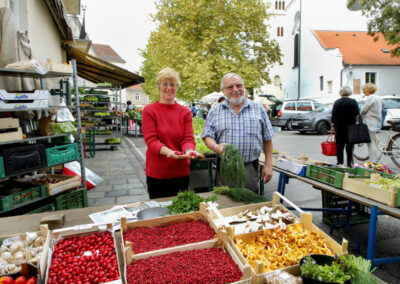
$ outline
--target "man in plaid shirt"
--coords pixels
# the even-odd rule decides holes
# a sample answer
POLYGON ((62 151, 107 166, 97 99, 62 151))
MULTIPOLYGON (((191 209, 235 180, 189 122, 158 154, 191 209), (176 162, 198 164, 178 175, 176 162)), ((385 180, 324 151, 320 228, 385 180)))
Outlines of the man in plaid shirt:
MULTIPOLYGON (((228 73, 221 79, 221 89, 227 99, 223 102, 214 106, 209 113, 205 122, 202 136, 207 146, 219 155, 222 155, 224 146, 228 144, 232 144, 238 148, 245 164, 247 179, 245 187, 255 192, 258 192, 259 179, 258 164, 258 158, 263 149, 265 153, 265 163, 262 170, 261 178, 266 184, 272 177, 272 154, 273 148, 272 139, 274 135, 271 125, 266 112, 262 105, 245 98, 245 88, 243 80, 238 74, 232 73, 228 73)), ((221 182, 218 177, 216 181, 221 182)))

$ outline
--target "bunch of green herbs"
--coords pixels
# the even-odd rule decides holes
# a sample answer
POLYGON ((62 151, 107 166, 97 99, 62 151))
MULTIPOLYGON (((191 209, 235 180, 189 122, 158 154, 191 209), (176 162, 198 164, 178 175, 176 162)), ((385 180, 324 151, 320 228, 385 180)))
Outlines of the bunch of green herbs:
POLYGON ((246 174, 245 166, 239 150, 233 145, 229 144, 229 145, 224 146, 220 164, 220 173, 222 178, 226 184, 231 188, 243 188, 247 181, 246 174))
POLYGON ((172 204, 168 206, 167 207, 169 214, 173 215, 177 214, 181 214, 199 210, 199 205, 201 202, 216 201, 217 199, 216 195, 212 194, 209 198, 204 198, 198 195, 192 190, 185 190, 187 191, 179 192, 178 195, 174 198, 172 200, 172 204))
POLYGON ((233 201, 238 202, 243 202, 247 204, 253 203, 257 203, 266 202, 269 200, 263 196, 257 194, 247 189, 239 188, 218 187, 214 187, 214 193, 219 194, 226 195, 230 197, 233 201))

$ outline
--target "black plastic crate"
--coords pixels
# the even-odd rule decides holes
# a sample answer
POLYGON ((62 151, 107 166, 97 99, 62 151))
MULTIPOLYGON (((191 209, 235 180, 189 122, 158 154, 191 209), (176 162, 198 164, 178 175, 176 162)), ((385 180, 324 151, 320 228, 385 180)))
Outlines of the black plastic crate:
POLYGON ((0 149, 0 154, 3 158, 4 165, 5 169, 5 174, 10 175, 22 172, 41 168, 46 167, 46 157, 45 148, 43 144, 34 144, 24 145, 16 144, 18 145, 13 145, 6 148, 0 149))
MULTIPOLYGON (((349 224, 353 225, 355 224, 368 223, 370 220, 370 209, 363 205, 353 202, 352 205, 350 217, 349 224)), ((326 208, 347 209, 348 207, 349 201, 344 198, 325 191, 321 190, 322 198, 322 207, 326 208)), ((323 223, 324 223, 330 226, 336 223, 345 223, 347 217, 346 212, 333 212, 323 211, 323 223)))

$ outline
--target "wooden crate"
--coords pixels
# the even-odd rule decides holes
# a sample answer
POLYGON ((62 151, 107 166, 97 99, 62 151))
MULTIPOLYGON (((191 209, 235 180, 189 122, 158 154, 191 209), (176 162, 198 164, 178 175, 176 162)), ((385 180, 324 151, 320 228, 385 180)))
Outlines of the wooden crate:
POLYGON ((126 218, 121 218, 121 232, 122 248, 124 252, 127 248, 133 256, 134 253, 132 243, 124 240, 124 233, 128 231, 129 229, 139 227, 150 227, 165 226, 179 223, 192 221, 197 220, 202 221, 206 223, 217 233, 219 228, 214 226, 214 223, 212 223, 207 211, 208 205, 202 202, 200 205, 199 211, 182 214, 168 216, 139 221, 135 221, 127 223, 126 218))
POLYGON ((388 190, 383 189, 370 185, 366 184, 365 181, 373 181, 378 180, 382 176, 379 174, 371 174, 370 178, 368 179, 354 178, 350 178, 348 173, 346 173, 343 182, 343 190, 345 190, 362 196, 382 203, 392 207, 400 207, 400 205, 396 201, 398 192, 398 188, 394 186, 390 186, 388 190))
MULTIPOLYGON (((237 230, 238 227, 243 225, 237 224, 239 225, 232 224, 232 225, 228 223, 227 218, 234 216, 246 210, 255 210, 259 209, 264 206, 268 207, 272 207, 277 205, 281 208, 287 210, 291 216, 295 218, 295 222, 299 222, 298 217, 289 210, 282 204, 280 203, 280 199, 273 199, 273 201, 266 202, 246 205, 223 209, 217 209, 217 211, 213 210, 209 212, 210 219, 210 223, 211 221, 213 227, 218 228, 226 228, 228 231, 231 230, 230 234, 235 235, 241 234, 241 232, 237 230), (230 227, 232 229, 227 229, 230 227)), ((302 209, 299 214, 303 212, 302 209)))
MULTIPOLYGON (((348 248, 348 244, 347 240, 343 239, 342 241, 342 245, 340 245, 327 234, 312 223, 312 215, 309 213, 305 213, 299 208, 294 204, 281 195, 275 191, 273 198, 273 202, 277 203, 282 199, 284 200, 292 206, 298 211, 304 213, 301 213, 300 222, 303 224, 304 228, 316 233, 324 239, 326 240, 330 247, 333 251, 338 253, 347 254, 348 248)), ((251 233, 234 236, 231 228, 229 232, 230 237, 228 241, 231 245, 235 252, 239 257, 242 264, 248 264, 246 259, 241 252, 239 248, 235 245, 234 240, 236 238, 240 238, 246 240, 263 234, 264 231, 259 231, 251 233)), ((256 264, 254 268, 249 265, 251 268, 253 283, 257 284, 262 283, 266 283, 265 275, 273 271, 265 272, 264 274, 264 264, 260 261, 256 261, 256 264)), ((280 269, 281 271, 285 271, 293 275, 300 275, 299 265, 295 265, 280 269)))
POLYGON ((57 183, 52 184, 48 184, 47 187, 48 195, 54 195, 63 191, 77 187, 81 185, 80 176, 70 176, 58 174, 47 174, 48 177, 53 178, 63 179, 64 180, 57 183))
MULTIPOLYGON (((72 227, 64 228, 52 231, 51 237, 51 241, 49 245, 49 249, 50 253, 49 253, 46 261, 49 265, 46 268, 46 277, 47 277, 50 266, 52 256, 52 252, 57 242, 60 237, 65 238, 69 238, 73 236, 85 236, 102 230, 97 226, 101 226, 98 224, 93 224, 88 224, 80 225, 72 227)), ((125 274, 120 270, 121 265, 120 265, 123 260, 119 256, 117 252, 117 245, 115 241, 114 232, 113 235, 115 252, 117 257, 119 274, 119 279, 112 281, 106 282, 104 283, 111 284, 122 284, 122 276, 125 274)), ((100 224, 106 226, 108 230, 112 230, 113 226, 110 222, 109 224, 100 224)), ((41 283, 48 283, 46 278, 46 282, 41 283)))
MULTIPOLYGON (((47 225, 40 225, 39 229, 40 230, 35 232, 40 236, 44 236, 46 239, 41 256, 39 262, 37 262, 29 263, 37 267, 39 267, 39 274, 37 278, 44 279, 44 274, 46 270, 47 264, 47 260, 49 252, 48 248, 51 240, 51 233, 47 225)), ((6 235, 0 237, 5 241, 5 240, 13 237, 20 236, 24 241, 26 238, 26 233, 22 233, 18 234, 6 235)))
MULTIPOLYGON (((220 231, 218 234, 218 238, 213 239, 202 242, 190 244, 169 248, 132 255, 129 248, 124 249, 124 253, 125 273, 127 270, 127 266, 134 261, 167 254, 175 252, 195 250, 195 249, 214 248, 220 248, 226 250, 236 264, 237 264, 243 275, 241 280, 232 283, 237 284, 248 284, 252 283, 251 272, 251 268, 247 263, 243 263, 232 246, 232 242, 229 242, 228 237, 228 233, 225 231, 220 231)), ((125 283, 127 283, 126 274, 125 276, 125 283)))

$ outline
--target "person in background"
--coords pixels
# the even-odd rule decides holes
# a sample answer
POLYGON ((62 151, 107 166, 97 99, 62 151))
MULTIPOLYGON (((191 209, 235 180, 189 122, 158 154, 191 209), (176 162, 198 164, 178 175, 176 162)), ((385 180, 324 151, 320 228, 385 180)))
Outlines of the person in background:
POLYGON ((377 91, 377 86, 372 83, 368 83, 362 86, 362 90, 364 94, 367 98, 365 103, 361 110, 361 114, 364 122, 368 127, 369 132, 371 140, 371 143, 368 143, 369 158, 371 162, 376 164, 378 160, 376 145, 374 141, 376 133, 381 129, 382 125, 382 113, 383 103, 381 98, 374 93, 377 91))
MULTIPOLYGON (((131 101, 129 100, 128 99, 127 104, 126 112, 131 111, 133 110, 133 106, 131 101)), ((128 119, 129 126, 129 130, 131 130, 132 132, 133 128, 133 124, 131 119, 128 119)))
POLYGON ((195 117, 197 112, 196 108, 195 103, 193 103, 191 109, 192 117, 195 117))
MULTIPOLYGON (((252 101, 244 97, 245 93, 245 88, 243 80, 238 74, 232 73, 228 73, 222 78, 221 85, 221 89, 226 99, 225 101, 214 106, 209 113, 204 125, 202 137, 208 147, 221 156, 225 145, 232 144, 238 148, 245 164, 247 180, 245 187, 246 188, 258 193, 259 179, 259 173, 258 169, 259 165, 258 159, 262 150, 265 152, 265 163, 262 169, 261 177, 266 184, 272 177, 272 154, 273 148, 272 139, 274 134, 265 110, 260 104, 252 101)), ((219 177, 219 184, 221 180, 219 177)))
POLYGON ((142 128, 144 139, 147 146, 146 157, 146 167, 147 185, 150 199, 163 197, 174 196, 180 191, 187 190, 189 185, 190 163, 189 159, 204 158, 204 155, 200 154, 195 151, 195 144, 192 126, 192 116, 190 110, 175 101, 176 93, 181 83, 178 73, 174 70, 170 68, 165 68, 159 72, 156 79, 157 85, 160 95, 160 100, 148 105, 143 109, 142 128))
POLYGON ((201 105, 201 108, 199 112, 198 111, 198 116, 203 119, 205 120, 208 114, 208 110, 206 105, 201 105))
POLYGON ((218 103, 224 102, 225 101, 225 97, 223 96, 222 96, 218 99, 218 103))
POLYGON ((337 155, 337 165, 344 165, 344 156, 343 152, 346 148, 347 162, 347 167, 351 168, 353 165, 353 149, 354 145, 347 143, 348 135, 347 129, 349 125, 356 123, 356 118, 359 114, 359 108, 357 103, 354 99, 350 98, 352 91, 350 87, 344 85, 339 92, 341 98, 335 101, 332 111, 332 115, 331 119, 335 132, 337 155))

